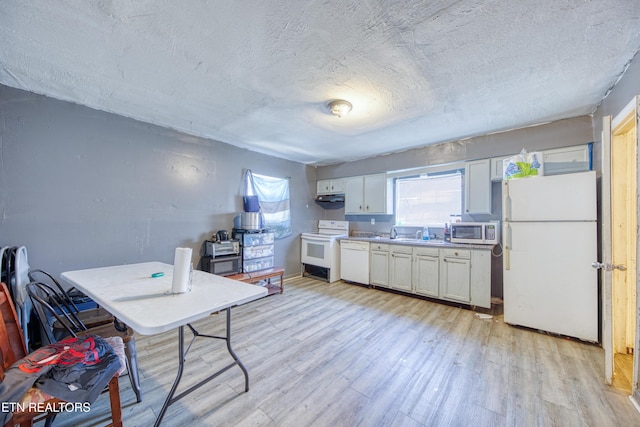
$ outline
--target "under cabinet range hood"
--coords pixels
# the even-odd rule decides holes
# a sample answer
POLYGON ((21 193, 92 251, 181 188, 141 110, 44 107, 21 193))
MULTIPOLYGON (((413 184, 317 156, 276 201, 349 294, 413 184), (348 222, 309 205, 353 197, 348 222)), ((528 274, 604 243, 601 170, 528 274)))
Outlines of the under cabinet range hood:
POLYGON ((315 200, 317 204, 326 209, 338 209, 344 207, 345 198, 344 194, 332 194, 330 195, 318 195, 315 200))

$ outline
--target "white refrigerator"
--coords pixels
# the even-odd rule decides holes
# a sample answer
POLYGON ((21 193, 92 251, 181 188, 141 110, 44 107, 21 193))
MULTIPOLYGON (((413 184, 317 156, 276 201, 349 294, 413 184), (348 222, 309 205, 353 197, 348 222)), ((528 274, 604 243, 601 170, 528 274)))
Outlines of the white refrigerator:
POLYGON ((580 173, 515 179, 503 181, 503 280, 504 321, 510 324, 528 327, 594 342, 598 342, 598 291, 597 272, 590 264, 597 260, 597 232, 596 177, 594 171, 580 173))

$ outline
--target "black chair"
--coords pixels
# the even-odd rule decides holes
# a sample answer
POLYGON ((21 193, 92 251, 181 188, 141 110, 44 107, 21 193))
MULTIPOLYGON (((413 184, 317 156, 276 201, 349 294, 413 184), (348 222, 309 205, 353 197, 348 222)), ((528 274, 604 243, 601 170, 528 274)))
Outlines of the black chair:
POLYGON ((137 402, 141 402, 141 390, 139 380, 136 345, 133 330, 127 326, 121 327, 117 321, 91 327, 86 326, 75 311, 66 303, 66 299, 51 285, 37 281, 27 284, 27 291, 32 302, 38 318, 49 341, 53 343, 70 336, 76 337, 91 334, 105 337, 120 336, 125 344, 125 352, 127 363, 127 368, 132 387, 136 396, 137 402), (53 327, 59 324, 63 327, 53 327))
MULTIPOLYGON (((56 298, 60 299, 59 303, 65 306, 69 311, 74 313, 77 317, 85 326, 89 328, 113 322, 115 318, 111 313, 101 307, 84 309, 80 309, 76 303, 80 300, 92 301, 79 291, 73 292, 74 288, 67 290, 63 288, 53 275, 43 270, 37 269, 29 271, 28 275, 30 282, 46 283, 56 291, 56 298)), ((65 328, 59 324, 54 324, 54 328, 65 328)))

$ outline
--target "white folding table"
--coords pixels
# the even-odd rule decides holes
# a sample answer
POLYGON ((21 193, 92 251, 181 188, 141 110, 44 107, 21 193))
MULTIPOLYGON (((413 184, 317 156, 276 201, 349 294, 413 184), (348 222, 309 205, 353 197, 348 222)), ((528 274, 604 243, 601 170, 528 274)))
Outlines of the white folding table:
POLYGON ((243 304, 267 296, 267 290, 262 287, 244 283, 200 271, 193 271, 191 292, 171 294, 173 265, 157 262, 146 263, 114 266, 64 272, 61 276, 64 280, 89 296, 98 304, 110 312, 120 321, 131 327, 135 331, 143 335, 153 335, 177 328, 179 333, 178 354, 179 360, 178 373, 171 389, 156 420, 155 425, 159 426, 168 406, 236 365, 241 369, 245 377, 245 391, 249 391, 249 379, 247 370, 231 347, 231 307, 243 304), (197 384, 174 396, 182 375, 186 355, 197 337, 202 337, 225 340, 229 352, 234 362, 211 375, 197 384), (190 323, 222 310, 226 310, 226 337, 199 334, 190 323), (184 325, 189 327, 194 335, 185 352, 184 345, 184 325))

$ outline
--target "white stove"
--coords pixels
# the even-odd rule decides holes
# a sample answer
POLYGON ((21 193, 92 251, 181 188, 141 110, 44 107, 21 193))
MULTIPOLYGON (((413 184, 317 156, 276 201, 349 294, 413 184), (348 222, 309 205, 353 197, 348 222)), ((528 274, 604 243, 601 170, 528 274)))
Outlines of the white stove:
POLYGON ((330 283, 334 282, 340 279, 340 250, 337 238, 348 237, 349 233, 349 221, 344 221, 319 220, 317 233, 301 233, 301 259, 303 274, 315 277, 321 277, 326 279, 330 283))

